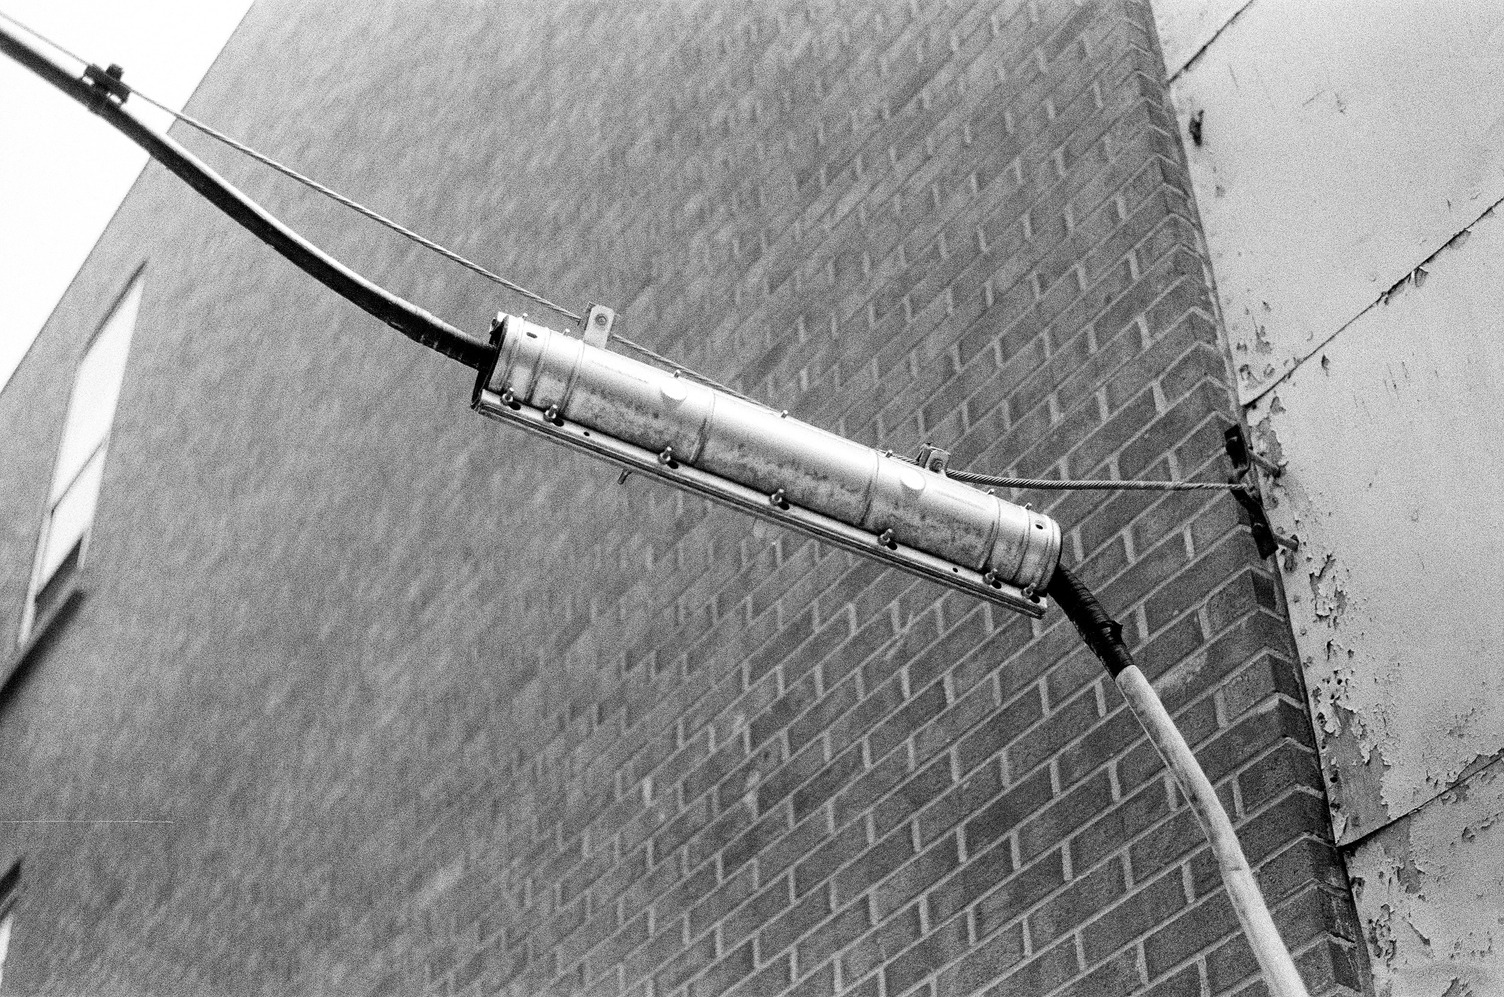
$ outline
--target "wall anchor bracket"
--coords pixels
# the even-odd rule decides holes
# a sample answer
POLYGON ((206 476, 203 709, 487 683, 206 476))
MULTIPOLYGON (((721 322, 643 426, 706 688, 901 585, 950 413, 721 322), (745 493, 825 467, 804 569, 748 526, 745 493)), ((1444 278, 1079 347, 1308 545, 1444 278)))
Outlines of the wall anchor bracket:
POLYGON ((1224 448, 1233 465, 1233 472, 1229 477, 1229 483, 1239 486, 1230 491, 1242 509, 1261 557, 1267 559, 1281 548, 1292 551, 1299 550, 1299 538, 1287 537, 1275 531, 1269 521, 1257 488, 1256 478, 1250 479, 1249 472, 1255 465, 1276 479, 1283 472, 1283 468, 1254 453, 1249 446, 1242 425, 1233 425, 1224 430, 1224 448))

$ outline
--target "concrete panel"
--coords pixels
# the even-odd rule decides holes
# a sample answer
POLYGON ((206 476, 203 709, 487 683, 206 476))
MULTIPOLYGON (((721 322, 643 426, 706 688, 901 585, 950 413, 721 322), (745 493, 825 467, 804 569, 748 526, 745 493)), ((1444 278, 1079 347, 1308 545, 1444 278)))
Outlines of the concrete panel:
POLYGON ((1307 3, 1302 0, 1254 0, 1172 86, 1184 135, 1193 116, 1199 116, 1202 143, 1186 145, 1245 401, 1253 399, 1504 195, 1504 8, 1496 3, 1393 0, 1362 4, 1307 3))
POLYGON ((1249 411, 1260 449, 1289 465, 1270 493, 1275 528, 1300 536, 1301 550, 1285 559, 1285 583, 1332 793, 1335 830, 1340 841, 1353 841, 1439 795, 1471 767, 1504 749, 1504 674, 1499 667, 1504 634, 1504 505, 1498 492, 1504 460, 1504 245, 1504 222, 1491 213, 1428 264, 1428 272, 1369 311, 1249 411))
POLYGON ((1376 992, 1394 997, 1476 997, 1504 993, 1504 917, 1500 916, 1499 901, 1504 889, 1504 764, 1493 764, 1461 789, 1447 794, 1358 847, 1349 862, 1365 933, 1370 938, 1376 992))

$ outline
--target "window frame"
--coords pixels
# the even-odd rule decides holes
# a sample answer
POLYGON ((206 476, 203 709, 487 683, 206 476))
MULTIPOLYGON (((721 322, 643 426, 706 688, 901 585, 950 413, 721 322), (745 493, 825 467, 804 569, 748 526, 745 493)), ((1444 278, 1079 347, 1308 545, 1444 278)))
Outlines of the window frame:
POLYGON ((10 944, 14 936, 14 914, 20 895, 21 861, 18 859, 13 861, 0 878, 0 992, 3 992, 4 966, 10 944))
POLYGON ((16 641, 17 647, 25 647, 39 639, 72 601, 79 587, 94 529, 119 398, 123 388, 144 291, 145 266, 143 262, 126 279, 86 341, 69 382, 68 403, 64 411, 62 429, 58 437, 39 525, 32 567, 29 575, 16 641), (66 451, 74 418, 75 394, 91 353, 133 294, 141 294, 127 331, 114 399, 103 433, 85 454, 67 482, 58 488, 55 480, 66 451), (44 570, 59 507, 75 494, 75 488, 92 474, 99 479, 91 486, 94 491, 83 530, 49 570, 44 570))

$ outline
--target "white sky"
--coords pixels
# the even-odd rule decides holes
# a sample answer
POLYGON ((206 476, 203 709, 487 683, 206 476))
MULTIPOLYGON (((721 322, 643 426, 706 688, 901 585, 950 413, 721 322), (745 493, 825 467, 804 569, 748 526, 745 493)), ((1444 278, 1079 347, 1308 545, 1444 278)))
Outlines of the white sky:
MULTIPOLYGON (((6 383, 146 162, 146 154, 85 109, 0 54, 0 387, 6 383)), ((0 12, 19 20, 86 59, 103 66, 116 62, 125 68, 124 80, 170 106, 182 107, 251 3, 245 0, 0 0, 0 12)), ((137 100, 127 105, 153 124, 162 127, 171 119, 137 100)), ((54 54, 56 60, 72 68, 72 62, 54 54)))

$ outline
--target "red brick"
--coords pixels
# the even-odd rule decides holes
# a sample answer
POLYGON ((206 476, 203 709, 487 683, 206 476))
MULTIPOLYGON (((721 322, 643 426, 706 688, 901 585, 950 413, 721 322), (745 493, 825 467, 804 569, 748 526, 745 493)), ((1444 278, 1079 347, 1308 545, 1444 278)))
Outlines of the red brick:
POLYGON ((798 944, 796 962, 801 973, 825 963, 867 931, 872 922, 867 902, 860 900, 837 913, 798 944))
POLYGON ((1005 792, 966 823, 964 830, 965 845, 968 853, 975 853, 1008 833, 1043 806, 1051 797, 1049 772, 1041 768, 1031 776, 1005 792))
POLYGON ((1074 945, 1067 940, 1048 949, 1026 962, 1011 970, 1000 982, 984 992, 985 997, 1003 997, 1007 994, 1045 993, 1055 989, 1079 973, 1080 969, 1074 945))
POLYGON ((1028 921, 1031 940, 1036 945, 1045 945, 1066 933, 1074 926, 1106 908, 1126 892, 1126 883, 1121 863, 1114 860, 1101 865, 1091 872, 1072 880, 1066 888, 1029 915, 1028 921))
POLYGON ((1093 964, 1170 920, 1186 906, 1185 888, 1178 870, 1172 871, 1140 887, 1107 914, 1089 925, 1082 932, 1083 949, 1088 965, 1093 964))
POLYGON ((877 842, 839 873, 833 885, 837 905, 843 906, 909 860, 915 853, 907 827, 900 828, 877 842))
MULTIPOLYGON (((37 813, 106 786, 192 786, 216 812, 258 795, 301 802, 300 819, 249 829, 234 845, 169 835, 158 854, 98 839, 78 849, 40 830, 28 850, 29 888, 53 899, 31 931, 87 931, 104 960, 124 944, 63 871, 113 869, 95 892, 196 897, 161 927, 199 940, 188 971, 208 989, 320 989, 317 952, 335 946, 365 971, 349 987, 400 993, 446 985, 478 991, 832 995, 837 977, 867 995, 961 979, 1005 993, 1112 991, 1133 981, 1107 930, 1127 931, 1184 862, 1198 896, 1217 896, 1195 830, 1170 814, 1157 762, 1104 682, 1108 719, 1096 717, 1097 667, 1057 612, 1035 625, 634 478, 456 413, 457 371, 368 330, 368 321, 218 228, 173 178, 146 171, 0 399, 0 524, 0 631, 13 633, 68 387, 84 342, 129 273, 148 260, 141 326, 125 387, 89 561, 96 588, 15 692, 41 756, 104 758, 98 771, 11 779, 0 790, 37 813), (1064 900, 1122 860, 1159 875, 1108 909, 1064 900), (1092 966, 1065 939, 1023 960, 1017 924, 1035 910, 1042 929, 1085 931, 1092 966), (78 648, 110 647, 145 626, 138 668, 164 679, 143 685, 78 648), (250 869, 287 887, 237 922, 224 890, 250 869), (754 935, 790 946, 753 967, 754 935), (174 696, 189 660, 203 696, 174 696), (243 329, 318 330, 314 335, 244 337, 243 329), (833 914, 820 909, 830 890, 856 901, 833 914), (216 386, 234 381, 236 405, 214 404, 216 386), (1103 803, 1111 773, 1127 799, 1103 803), (324 811, 357 801, 349 823, 324 811)), ((307 163, 561 301, 613 303, 645 344, 812 420, 882 445, 950 444, 960 467, 1221 477, 1220 427, 1239 417, 1150 13, 1144 5, 1022 4, 998 17, 975 5, 782 13, 724 6, 608 24, 565 5, 524 26, 462 15, 440 36, 372 15, 250 14, 194 100, 307 163), (476 154, 381 165, 353 151, 452 148, 476 154), (278 88, 240 86, 280 51, 278 88), (500 188, 491 149, 515 149, 500 188), (508 72, 471 72, 479 51, 508 72)), ((1132 642, 1178 719, 1255 814, 1240 831, 1304 934, 1312 979, 1357 981, 1344 881, 1332 857, 1288 620, 1230 501, 1089 494, 1034 497, 1073 534, 1110 610, 1131 624, 1142 602, 1148 626, 1132 642)), ((327 218, 319 238, 456 322, 517 304, 327 218)), ((97 965, 41 953, 14 982, 79 990, 97 965)), ((148 990, 162 967, 114 959, 113 990, 148 990)), ((1179 971, 1155 983, 1168 994, 1200 981, 1179 971)), ((1216 939, 1187 951, 1216 959, 1216 939)))
POLYGON ((956 919, 935 928, 914 945, 887 963, 882 971, 886 993, 898 997, 908 991, 940 966, 964 952, 968 946, 967 930, 964 919, 956 919))
POLYGON ((749 940, 717 960, 710 970, 690 984, 689 993, 694 997, 718 997, 752 972, 754 965, 753 941, 749 940))
POLYGON ((1107 773, 1102 771, 1055 800, 1022 825, 1017 834, 1020 860, 1026 862, 1034 856, 1058 845, 1095 817, 1113 805, 1112 790, 1107 773))
POLYGON ((786 911, 772 920, 758 933, 758 951, 761 958, 766 959, 792 945, 802 936, 831 913, 831 904, 829 891, 821 889, 806 895, 786 911))
POLYGON ((1148 937, 1143 945, 1145 961, 1151 978, 1157 977, 1190 954, 1207 948, 1239 929, 1237 919, 1224 893, 1219 892, 1172 920, 1148 937))
POLYGON ((941 974, 936 988, 940 993, 975 994, 1023 960, 1027 951, 1024 939, 1023 924, 1019 923, 1006 930, 993 934, 969 952, 964 958, 941 974))

